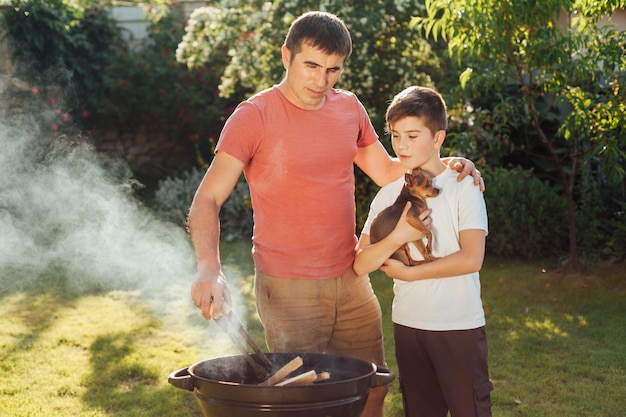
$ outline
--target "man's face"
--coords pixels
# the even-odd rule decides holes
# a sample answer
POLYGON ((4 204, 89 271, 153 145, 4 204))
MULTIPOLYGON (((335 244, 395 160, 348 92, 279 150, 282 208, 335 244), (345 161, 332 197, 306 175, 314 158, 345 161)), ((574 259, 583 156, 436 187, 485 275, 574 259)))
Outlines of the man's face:
POLYGON ((324 104, 325 96, 338 80, 342 72, 345 57, 334 54, 330 55, 316 48, 304 43, 300 52, 294 56, 284 45, 282 49, 283 64, 287 72, 284 85, 286 89, 283 93, 294 105, 307 110, 314 110, 319 108, 324 104))

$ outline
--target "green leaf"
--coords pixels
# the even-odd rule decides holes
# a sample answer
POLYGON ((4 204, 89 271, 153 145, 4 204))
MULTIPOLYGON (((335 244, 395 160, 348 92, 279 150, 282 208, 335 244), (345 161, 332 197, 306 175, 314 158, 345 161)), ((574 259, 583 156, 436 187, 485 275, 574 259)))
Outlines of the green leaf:
POLYGON ((460 75, 459 78, 460 84, 461 82, 461 87, 464 89, 471 76, 473 72, 474 71, 470 68, 466 68, 460 75))

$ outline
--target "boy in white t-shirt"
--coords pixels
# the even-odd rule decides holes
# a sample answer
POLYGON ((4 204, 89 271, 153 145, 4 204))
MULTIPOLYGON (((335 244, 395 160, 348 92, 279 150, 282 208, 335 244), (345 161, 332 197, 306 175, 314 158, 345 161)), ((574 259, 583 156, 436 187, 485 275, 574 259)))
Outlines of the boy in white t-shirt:
MULTIPOLYGON (((440 189, 439 195, 426 200, 429 209, 419 217, 433 232, 433 254, 437 260, 411 267, 389 257, 403 244, 424 238, 423 234, 406 222, 408 204, 396 226, 388 236, 374 244, 370 243, 369 232, 372 221, 384 209, 394 203, 404 185, 404 177, 382 188, 374 199, 357 248, 354 269, 359 276, 380 269, 395 280, 392 316, 397 363, 406 417, 446 417, 449 410, 452 417, 480 417, 491 416, 490 392, 494 389, 489 377, 484 313, 480 293, 479 271, 483 262, 488 224, 484 197, 469 177, 457 182, 457 174, 440 161, 440 151, 446 135, 447 123, 446 105, 440 94, 433 89, 413 86, 395 96, 386 113, 387 130, 391 135, 393 150, 408 171, 418 167, 433 176, 433 186, 440 189)), ((414 246, 410 244, 413 259, 423 259, 414 246)))

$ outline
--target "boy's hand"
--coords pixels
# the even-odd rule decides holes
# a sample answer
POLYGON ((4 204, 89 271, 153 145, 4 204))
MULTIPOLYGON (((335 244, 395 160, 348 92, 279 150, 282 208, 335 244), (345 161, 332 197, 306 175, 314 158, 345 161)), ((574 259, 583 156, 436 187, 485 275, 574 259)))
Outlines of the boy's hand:
MULTIPOLYGON (((416 229, 407 222, 407 214, 411 206, 411 202, 407 202, 402 214, 395 227, 391 233, 393 241, 398 244, 398 248, 406 243, 422 239, 425 236, 422 232, 416 229)), ((430 215, 433 210, 427 209, 419 217, 424 226, 429 227, 432 221, 430 215)))
POLYGON ((410 268, 402 262, 393 258, 389 258, 379 269, 386 274, 389 278, 403 280, 402 276, 404 271, 410 268))

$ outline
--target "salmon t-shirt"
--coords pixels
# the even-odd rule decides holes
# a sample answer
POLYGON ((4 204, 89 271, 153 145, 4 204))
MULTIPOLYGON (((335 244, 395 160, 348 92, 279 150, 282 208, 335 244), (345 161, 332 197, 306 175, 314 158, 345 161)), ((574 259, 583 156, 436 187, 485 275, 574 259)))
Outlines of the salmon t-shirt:
POLYGON ((379 139, 361 102, 350 92, 334 89, 327 94, 324 105, 318 110, 305 110, 293 105, 275 86, 257 94, 239 105, 227 121, 218 141, 216 152, 225 152, 245 163, 244 172, 249 185, 254 213, 253 256, 257 270, 272 276, 301 279, 325 279, 338 277, 352 266, 357 239, 355 235, 354 162, 358 147, 370 146, 379 139))

